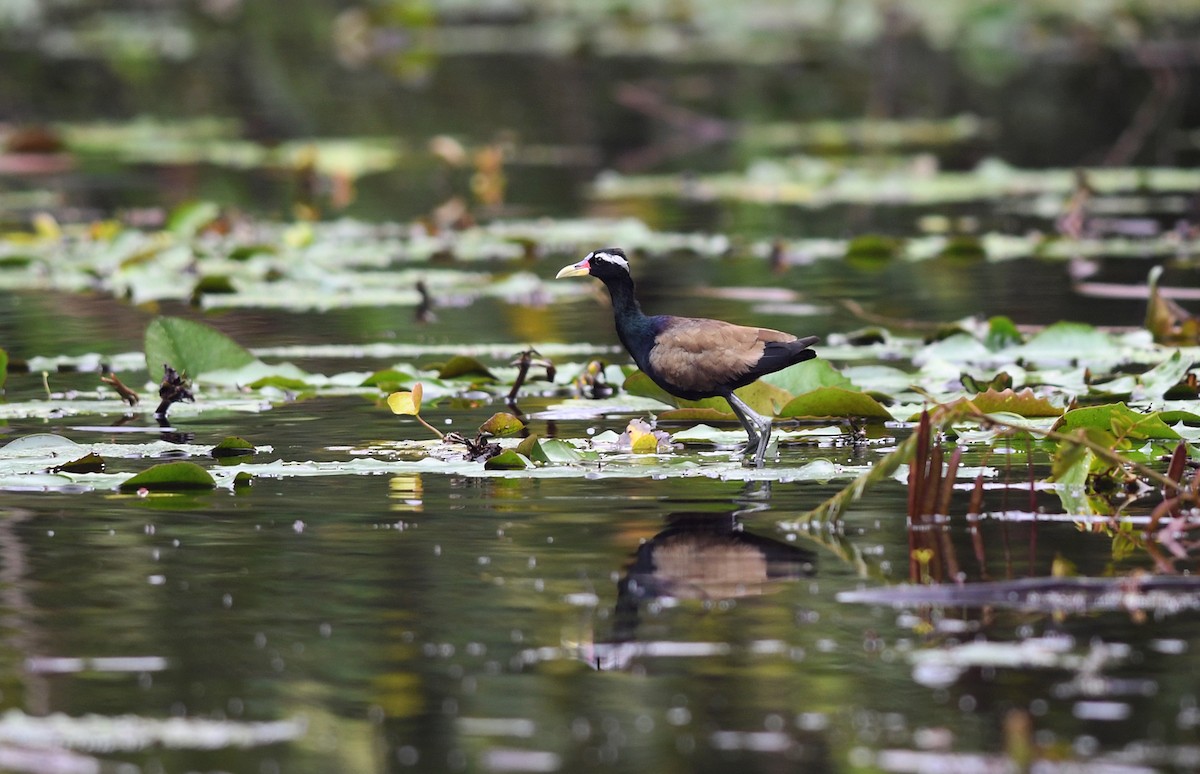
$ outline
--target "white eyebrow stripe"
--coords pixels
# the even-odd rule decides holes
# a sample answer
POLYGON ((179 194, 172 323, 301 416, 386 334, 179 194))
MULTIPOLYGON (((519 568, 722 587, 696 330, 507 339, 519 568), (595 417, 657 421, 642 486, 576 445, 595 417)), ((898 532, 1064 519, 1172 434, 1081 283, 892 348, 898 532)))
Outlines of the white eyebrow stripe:
POLYGON ((600 251, 592 254, 592 257, 597 260, 602 260, 617 264, 628 270, 629 266, 628 261, 624 258, 616 254, 600 251))

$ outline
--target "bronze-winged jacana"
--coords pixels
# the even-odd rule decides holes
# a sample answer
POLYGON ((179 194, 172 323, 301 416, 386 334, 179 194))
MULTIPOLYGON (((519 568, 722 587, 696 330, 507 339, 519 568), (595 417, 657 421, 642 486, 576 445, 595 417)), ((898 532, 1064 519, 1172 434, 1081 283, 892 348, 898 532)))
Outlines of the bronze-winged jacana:
POLYGON ((606 285, 611 296, 618 336, 640 369, 662 388, 676 397, 693 400, 717 396, 725 398, 747 432, 749 441, 744 454, 755 456, 755 467, 762 467, 771 431, 771 419, 758 414, 732 392, 764 375, 815 357, 815 352, 808 348, 818 340, 816 336, 800 338, 777 330, 743 326, 712 319, 644 314, 636 297, 634 283, 625 254, 618 247, 592 251, 581 261, 558 271, 557 278, 588 275, 598 278, 606 285))

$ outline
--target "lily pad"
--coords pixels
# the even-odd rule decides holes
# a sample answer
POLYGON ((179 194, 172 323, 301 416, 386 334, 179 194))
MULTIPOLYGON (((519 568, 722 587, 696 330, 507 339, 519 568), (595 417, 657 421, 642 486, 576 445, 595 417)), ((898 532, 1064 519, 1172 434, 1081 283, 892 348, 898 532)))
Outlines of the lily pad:
POLYGON ((996 316, 989 319, 988 330, 984 342, 989 350, 998 351, 1014 345, 1020 345, 1023 341, 1023 337, 1018 329, 1011 319, 1005 316, 996 316))
POLYGON ((1111 336, 1085 324, 1069 322, 1060 322, 1049 326, 1032 337, 1023 345, 1007 350, 1015 355, 1035 362, 1058 361, 1073 361, 1092 362, 1110 360, 1116 355, 1116 343, 1111 336))
POLYGON ((495 456, 487 460, 484 464, 484 470, 523 470, 533 467, 532 461, 511 449, 508 449, 495 456))
POLYGON ((252 354, 224 334, 206 325, 181 318, 169 317, 160 317, 150 323, 145 334, 145 351, 147 367, 153 372, 165 363, 193 379, 208 371, 243 368, 257 360, 252 354))
MULTIPOLYGON (((655 399, 667 405, 683 408, 711 409, 722 414, 733 414, 724 398, 709 398, 695 401, 678 398, 668 393, 656 384, 643 371, 636 371, 627 378, 623 385, 623 390, 631 395, 655 399)), ((771 416, 776 415, 780 407, 793 398, 792 393, 760 380, 736 390, 736 395, 758 413, 771 416)))
POLYGON ((89 453, 84 456, 53 468, 51 472, 76 473, 94 473, 103 472, 106 466, 105 459, 94 453, 89 453))
POLYGON ((0 448, 0 457, 18 456, 69 455, 81 455, 86 453, 86 447, 62 436, 49 433, 39 433, 20 437, 11 441, 0 448))
POLYGON ((248 441, 238 436, 230 436, 225 438, 213 448, 211 453, 214 458, 224 458, 251 455, 256 452, 256 447, 248 441))
POLYGON ((482 378, 492 380, 496 379, 495 375, 477 359, 467 356, 455 356, 442 365, 438 372, 438 377, 442 379, 460 379, 466 377, 482 378))
POLYGON ((731 411, 722 411, 712 408, 681 408, 677 409, 671 409, 657 413, 658 421, 681 422, 702 422, 725 421, 736 421, 736 415, 731 411))
POLYGON ((1166 439, 1179 439, 1179 434, 1164 423, 1158 413, 1143 414, 1131 409, 1123 403, 1111 404, 1081 408, 1068 411, 1055 425, 1053 429, 1064 434, 1079 428, 1088 428, 1102 430, 1110 433, 1118 439, 1129 440, 1166 439))
POLYGON ((1029 388, 1017 392, 1010 388, 1002 391, 990 389, 969 399, 978 409, 985 413, 1005 412, 1024 417, 1057 417, 1062 415, 1064 411, 1063 407, 1053 405, 1050 401, 1043 397, 1038 396, 1029 388))
POLYGON ((196 201, 182 204, 173 211, 167 221, 167 228, 181 237, 191 239, 202 229, 217 219, 221 213, 218 205, 209 201, 196 201))
POLYGON ((497 412, 479 426, 480 431, 495 437, 504 437, 513 435, 521 431, 524 427, 524 423, 517 417, 507 412, 497 412))
POLYGON ((893 419, 892 415, 882 404, 867 394, 836 387, 821 387, 796 397, 787 403, 780 411, 779 416, 791 418, 823 418, 836 417, 878 419, 887 421, 893 419))
POLYGON ((559 439, 538 439, 532 446, 530 457, 535 462, 551 464, 562 464, 576 462, 584 458, 571 444, 559 439))
POLYGON ((798 396, 821 387, 836 387, 844 390, 859 391, 858 387, 831 365, 828 361, 818 357, 789 367, 762 377, 760 381, 767 383, 788 392, 792 396, 798 396))
POLYGON ((215 481, 205 469, 191 462, 181 461, 157 464, 121 483, 119 488, 123 491, 134 491, 141 489, 156 491, 174 491, 211 489, 215 487, 215 481))

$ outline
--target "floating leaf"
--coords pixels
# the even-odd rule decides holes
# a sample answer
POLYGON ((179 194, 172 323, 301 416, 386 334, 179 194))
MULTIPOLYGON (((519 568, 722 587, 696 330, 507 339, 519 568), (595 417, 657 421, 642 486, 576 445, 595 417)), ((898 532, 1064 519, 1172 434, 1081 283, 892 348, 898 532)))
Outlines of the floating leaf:
POLYGON ((534 459, 534 451, 539 441, 539 436, 535 434, 531 434, 522 439, 515 448, 516 452, 531 459, 534 459))
POLYGON ((25 456, 45 454, 52 456, 60 454, 69 455, 81 455, 85 453, 86 447, 62 436, 49 433, 38 433, 16 438, 0 448, 0 457, 15 456, 25 456))
POLYGON ((227 369, 237 369, 255 362, 256 358, 248 351, 228 337, 207 325, 176 317, 160 317, 150 323, 145 334, 145 354, 148 369, 153 372, 166 363, 193 379, 206 372, 227 369))
POLYGON ((266 387, 270 387, 282 390, 300 391, 311 388, 309 383, 302 379, 280 375, 272 375, 260 378, 253 381, 246 386, 251 389, 258 390, 266 387))
POLYGON ((1145 326, 1151 333, 1155 342, 1169 344, 1193 345, 1200 343, 1200 319, 1163 294, 1157 286, 1163 270, 1161 266, 1155 266, 1148 275, 1149 297, 1145 321, 1145 326))
POLYGON ((390 392, 395 391, 402 385, 413 381, 418 378, 414 373, 391 368, 374 372, 362 382, 362 386, 379 388, 390 392))
POLYGON ((989 350, 996 351, 1002 350, 1008 347, 1022 343, 1023 338, 1020 332, 1011 319, 1005 316, 995 316, 989 319, 988 331, 985 338, 984 343, 989 350))
POLYGON ((484 470, 522 470, 527 469, 533 466, 532 462, 528 459, 510 448, 499 454, 487 460, 484 464, 484 470))
POLYGON ((953 260, 964 261, 973 261, 985 259, 987 255, 986 250, 978 237, 967 235, 958 235, 949 239, 940 253, 941 257, 953 260))
POLYGON ((635 419, 629 422, 620 440, 622 446, 628 444, 628 448, 635 454, 653 454, 662 451, 667 451, 670 447, 670 439, 667 433, 653 429, 646 421, 635 419))
POLYGON ((1169 358, 1140 376, 1138 380, 1139 384, 1132 394, 1133 400, 1154 402, 1162 400, 1165 395, 1182 380, 1193 367, 1193 361, 1190 357, 1184 358, 1179 350, 1175 350, 1169 358))
POLYGON ((789 367, 761 378, 762 381, 784 390, 792 396, 798 396, 821 387, 835 387, 852 391, 859 391, 858 387, 831 365, 828 361, 818 357, 789 367))
MULTIPOLYGON (((657 400, 665 404, 679 408, 711 409, 725 415, 733 414, 725 398, 710 398, 694 401, 677 398, 664 390, 656 384, 643 371, 636 371, 625 380, 622 389, 628 394, 657 400)), ((760 379, 753 383, 737 390, 736 394, 753 409, 761 414, 773 416, 777 413, 780 407, 793 398, 792 394, 760 379)))
POLYGON ((856 392, 836 387, 821 387, 792 399, 780 411, 779 416, 791 418, 819 418, 836 417, 890 420, 894 417, 885 407, 872 397, 862 392, 856 392))
POLYGON ((1047 327, 1029 339, 1025 345, 1008 350, 1018 356, 1037 362, 1049 360, 1080 361, 1095 361, 1102 356, 1112 356, 1116 351, 1115 343, 1112 337, 1086 324, 1070 322, 1059 322, 1047 327))
POLYGON ((985 413, 1005 412, 1025 417, 1055 417, 1063 415, 1064 409, 1049 402, 1046 398, 1035 395, 1031 389, 1027 388, 1018 392, 1011 389, 1000 391, 990 389, 971 398, 971 402, 981 411, 985 413))
POLYGON ((214 479, 205 469, 194 463, 183 461, 175 461, 152 466, 120 484, 120 490, 125 491, 142 489, 164 491, 204 489, 212 489, 215 485, 214 479))
POLYGON ((576 462, 584 458, 571 444, 559 439, 540 439, 533 443, 530 458, 536 462, 552 464, 562 464, 576 462))
POLYGON ((1131 409, 1123 403, 1111 404, 1081 408, 1069 411, 1052 427, 1055 431, 1066 433, 1079 428, 1093 428, 1112 433, 1117 439, 1128 440, 1169 439, 1179 439, 1179 434, 1164 423, 1158 413, 1142 414, 1131 409))
POLYGON ((899 253, 901 245, 899 241, 892 237, 868 234, 856 237, 849 242, 846 249, 845 257, 848 261, 861 262, 880 262, 892 259, 899 253))
POLYGON ((630 450, 636 454, 653 454, 657 452, 658 448, 658 439, 651 433, 630 433, 630 450))
POLYGON ((679 400, 658 386, 647 374, 639 370, 626 378, 622 386, 623 391, 631 395, 654 399, 671 406, 678 406, 679 400))
POLYGON ((273 255, 278 253, 278 249, 274 246, 269 244, 249 244, 247 245, 240 245, 231 250, 227 256, 230 260, 239 262, 247 260, 258 255, 273 255))
POLYGON ((388 396, 387 402, 393 413, 400 415, 419 415, 423 389, 420 382, 413 385, 412 391, 394 392, 388 396))
POLYGON ((201 296, 206 295, 232 294, 237 290, 230 277, 223 275, 208 275, 200 279, 193 287, 191 298, 193 304, 198 306, 201 296))
POLYGON ((256 451, 256 446, 243 438, 236 436, 228 436, 215 446, 213 448, 211 453, 214 458, 225 458, 238 456, 253 455, 256 451))
POLYGON ((498 412, 493 415, 480 426, 480 432, 489 434, 495 437, 504 437, 516 434, 524 428, 524 424, 518 417, 506 412, 498 412))
POLYGON ((477 377, 496 381, 494 374, 478 360, 472 357, 459 355, 453 357, 440 367, 438 377, 442 379, 460 379, 464 377, 477 377))
POLYGON ((184 238, 189 239, 195 236, 202 229, 217 219, 220 214, 220 207, 213 202, 205 201, 198 201, 184 203, 176 208, 169 217, 167 223, 167 229, 184 238))
POLYGON ((52 468, 50 472, 79 473, 93 473, 102 472, 105 468, 106 464, 104 459, 95 453, 90 453, 77 459, 52 468))
POLYGON ((700 422, 729 421, 736 420, 736 415, 731 411, 725 412, 710 408, 681 408, 665 410, 657 414, 658 421, 683 422, 700 422))

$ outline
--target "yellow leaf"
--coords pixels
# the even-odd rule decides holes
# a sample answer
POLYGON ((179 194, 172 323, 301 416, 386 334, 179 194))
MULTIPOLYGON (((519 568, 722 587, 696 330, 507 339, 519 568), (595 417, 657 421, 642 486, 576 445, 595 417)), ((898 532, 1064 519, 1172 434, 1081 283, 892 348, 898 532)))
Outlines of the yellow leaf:
POLYGON ((631 452, 638 454, 652 454, 657 452, 658 446, 658 439, 652 434, 645 434, 638 436, 631 435, 631 452))
POLYGON ((422 384, 416 383, 412 391, 394 392, 388 396, 387 402, 393 413, 400 415, 411 415, 415 416, 419 414, 422 396, 422 384))
POLYGON ((649 425, 641 420, 630 420, 626 430, 629 438, 632 453, 640 454, 656 454, 658 447, 658 438, 649 425))
POLYGON ((62 233, 59 224, 52 214, 44 212, 39 212, 34 215, 32 219, 34 229, 38 236, 43 239, 49 241, 61 239, 62 233))

